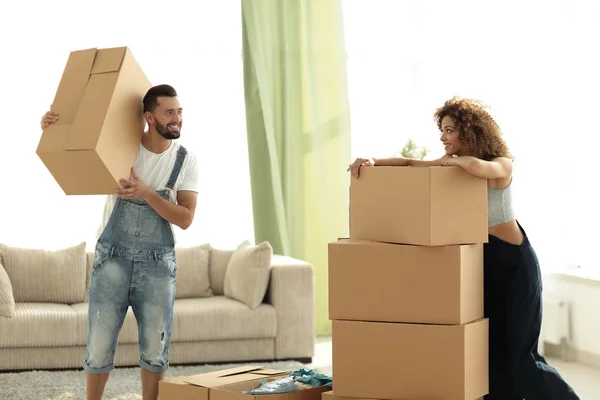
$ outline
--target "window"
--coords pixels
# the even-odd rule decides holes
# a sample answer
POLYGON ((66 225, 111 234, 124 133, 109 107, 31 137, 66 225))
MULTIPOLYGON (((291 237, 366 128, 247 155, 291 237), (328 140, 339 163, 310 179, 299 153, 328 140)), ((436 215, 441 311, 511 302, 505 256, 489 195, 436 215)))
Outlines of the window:
POLYGON ((0 134, 0 169, 2 175, 3 195, 0 201, 0 241, 9 245, 50 249, 70 246, 86 240, 90 249, 94 247, 96 231, 103 215, 104 196, 65 196, 35 153, 40 136, 39 120, 51 103, 70 51, 95 47, 129 46, 134 56, 153 84, 170 83, 178 90, 185 111, 181 142, 198 156, 201 164, 201 187, 195 221, 188 230, 177 232, 179 246, 192 246, 208 242, 218 247, 235 247, 243 240, 254 241, 246 136, 242 62, 240 55, 242 45, 240 4, 236 2, 220 2, 201 5, 191 2, 174 4, 156 1, 136 2, 118 2, 113 0, 104 2, 90 9, 88 3, 80 2, 36 4, 34 13, 27 2, 12 2, 5 15, 28 15, 28 24, 24 25, 17 19, 9 18, 0 28, 1 37, 19 39, 3 42, 3 54, 11 56, 2 63, 3 93, 0 99, 4 113, 4 128, 0 134), (41 34, 22 33, 32 28, 41 34))
POLYGON ((348 79, 352 125, 352 157, 389 156, 400 150, 409 138, 430 149, 430 158, 437 158, 443 154, 437 129, 432 119, 434 110, 452 95, 478 98, 490 106, 515 157, 514 202, 518 219, 528 234, 545 272, 575 265, 600 269, 600 261, 595 252, 595 227, 600 222, 592 192, 595 188, 599 139, 597 117, 599 108, 600 64, 595 51, 600 28, 596 22, 600 16, 600 7, 595 2, 558 0, 548 2, 408 1, 386 0, 361 1, 343 0, 346 45, 348 54, 348 79))

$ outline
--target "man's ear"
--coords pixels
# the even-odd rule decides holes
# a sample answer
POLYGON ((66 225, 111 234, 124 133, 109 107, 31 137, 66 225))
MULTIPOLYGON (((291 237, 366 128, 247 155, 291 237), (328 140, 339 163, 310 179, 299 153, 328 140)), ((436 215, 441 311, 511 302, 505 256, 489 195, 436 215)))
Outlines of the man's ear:
POLYGON ((146 111, 144 114, 145 119, 149 126, 152 123, 154 123, 154 117, 150 112, 146 111))

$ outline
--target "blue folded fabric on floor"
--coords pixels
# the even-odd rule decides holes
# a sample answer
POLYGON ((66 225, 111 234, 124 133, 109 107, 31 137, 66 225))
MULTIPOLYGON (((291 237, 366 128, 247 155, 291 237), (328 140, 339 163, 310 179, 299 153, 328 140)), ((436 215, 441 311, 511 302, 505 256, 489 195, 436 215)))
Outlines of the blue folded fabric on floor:
POLYGON ((306 389, 324 386, 332 387, 332 377, 309 369, 302 368, 293 371, 286 377, 271 381, 262 381, 258 388, 248 391, 242 393, 250 395, 275 394, 288 393, 306 389))

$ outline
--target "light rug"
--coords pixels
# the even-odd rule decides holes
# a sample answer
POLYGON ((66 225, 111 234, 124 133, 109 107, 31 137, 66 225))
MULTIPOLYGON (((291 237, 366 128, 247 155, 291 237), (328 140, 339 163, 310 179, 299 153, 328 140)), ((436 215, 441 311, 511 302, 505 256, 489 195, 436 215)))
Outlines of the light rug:
MULTIPOLYGON (((85 391, 85 372, 80 371, 29 371, 17 373, 0 373, 0 400, 78 400, 86 398, 85 391)), ((112 371, 104 393, 104 400, 141 400, 140 368, 117 368, 112 371)), ((190 375, 244 365, 253 365, 289 371, 304 367, 309 368, 311 367, 295 361, 266 362, 264 363, 258 362, 238 364, 205 365, 191 366, 178 366, 170 367, 166 374, 166 378, 190 375)), ((320 372, 327 373, 329 371, 315 369, 320 372)))

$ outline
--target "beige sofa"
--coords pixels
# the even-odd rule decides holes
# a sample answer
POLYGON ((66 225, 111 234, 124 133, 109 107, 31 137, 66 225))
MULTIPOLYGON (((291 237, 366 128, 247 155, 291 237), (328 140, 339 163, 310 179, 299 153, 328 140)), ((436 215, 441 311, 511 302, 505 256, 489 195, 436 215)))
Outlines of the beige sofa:
MULTIPOLYGON (((170 357, 170 365, 175 364, 295 359, 310 363, 314 351, 315 335, 313 268, 308 262, 273 254, 269 243, 254 245, 244 243, 236 249, 226 250, 213 248, 209 244, 193 247, 176 249, 178 271, 170 357)), ((84 359, 87 334, 88 291, 94 255, 82 244, 57 251, 16 248, 0 244, 0 370, 81 368, 84 359)), ((120 333, 115 366, 137 366, 139 361, 137 327, 130 307, 120 333)))

